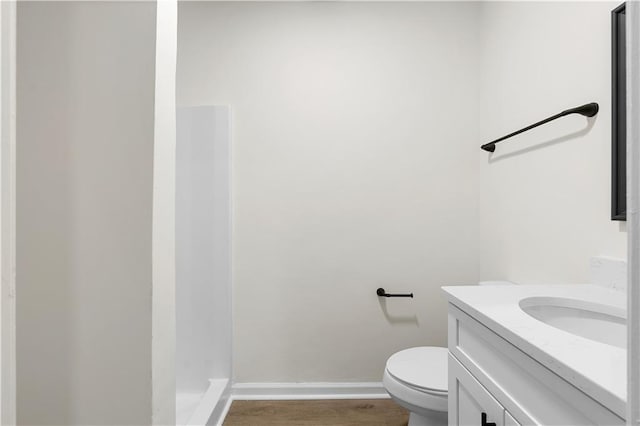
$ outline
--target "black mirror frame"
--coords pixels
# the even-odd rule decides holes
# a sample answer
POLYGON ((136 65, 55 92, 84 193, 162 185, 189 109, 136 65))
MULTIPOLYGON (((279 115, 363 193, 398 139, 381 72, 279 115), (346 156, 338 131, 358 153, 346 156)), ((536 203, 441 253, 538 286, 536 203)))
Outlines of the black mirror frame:
POLYGON ((625 37, 626 31, 625 18, 626 2, 611 11, 612 45, 611 52, 612 64, 611 85, 612 97, 612 115, 611 128, 612 132, 611 151, 611 220, 626 221, 626 46, 625 37))

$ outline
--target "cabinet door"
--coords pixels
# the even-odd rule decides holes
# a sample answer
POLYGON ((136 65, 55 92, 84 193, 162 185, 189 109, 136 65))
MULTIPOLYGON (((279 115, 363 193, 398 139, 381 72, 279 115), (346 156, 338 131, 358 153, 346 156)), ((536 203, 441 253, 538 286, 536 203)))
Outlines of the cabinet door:
POLYGON ((449 426, 504 426, 504 409, 482 385, 458 362, 456 358, 449 354, 448 370, 449 380, 449 398, 448 402, 449 414, 449 426))

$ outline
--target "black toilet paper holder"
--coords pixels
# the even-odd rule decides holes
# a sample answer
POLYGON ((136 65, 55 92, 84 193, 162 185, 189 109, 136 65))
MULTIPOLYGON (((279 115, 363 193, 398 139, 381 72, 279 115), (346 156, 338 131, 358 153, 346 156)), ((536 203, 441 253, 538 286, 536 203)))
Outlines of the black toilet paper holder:
POLYGON ((403 294, 394 294, 386 293, 386 291, 382 288, 378 288, 376 291, 377 296, 382 297, 408 297, 413 298, 413 293, 403 294))

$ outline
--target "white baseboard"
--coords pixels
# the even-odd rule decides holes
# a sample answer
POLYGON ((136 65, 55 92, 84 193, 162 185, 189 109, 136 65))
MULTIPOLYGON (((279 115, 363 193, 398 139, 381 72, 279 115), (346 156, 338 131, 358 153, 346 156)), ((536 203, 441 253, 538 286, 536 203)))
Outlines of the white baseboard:
POLYGON ((389 397, 381 382, 356 382, 352 383, 237 383, 232 386, 232 399, 237 400, 301 400, 324 399, 385 399, 389 397))

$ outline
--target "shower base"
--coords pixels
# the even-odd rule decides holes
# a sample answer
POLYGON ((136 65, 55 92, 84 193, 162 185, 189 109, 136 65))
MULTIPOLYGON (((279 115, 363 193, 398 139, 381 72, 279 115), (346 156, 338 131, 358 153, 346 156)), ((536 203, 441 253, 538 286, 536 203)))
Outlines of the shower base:
POLYGON ((204 393, 190 392, 176 392, 176 424, 180 426, 203 426, 207 424, 215 411, 218 415, 222 413, 228 397, 228 379, 211 379, 209 387, 204 393))

